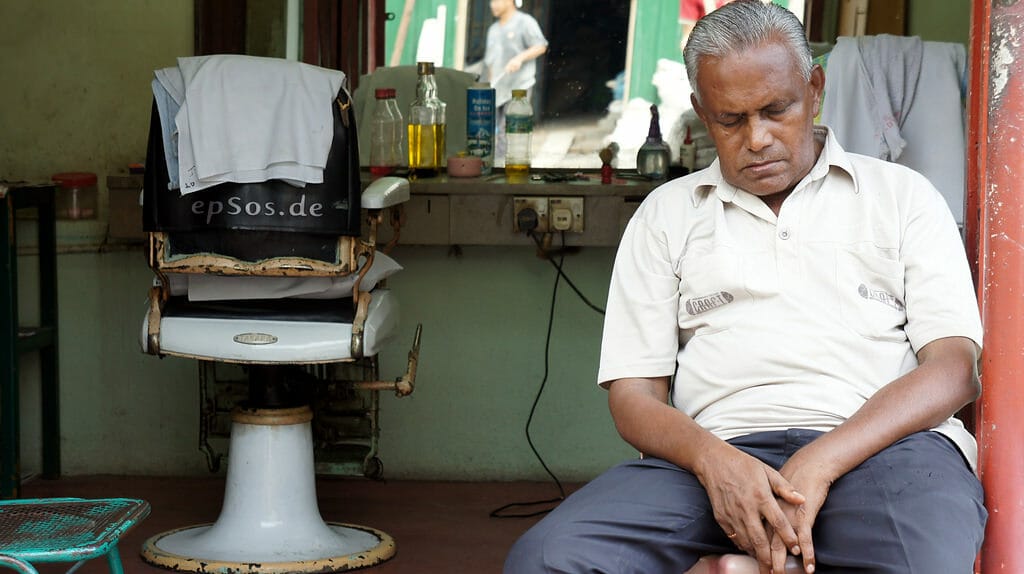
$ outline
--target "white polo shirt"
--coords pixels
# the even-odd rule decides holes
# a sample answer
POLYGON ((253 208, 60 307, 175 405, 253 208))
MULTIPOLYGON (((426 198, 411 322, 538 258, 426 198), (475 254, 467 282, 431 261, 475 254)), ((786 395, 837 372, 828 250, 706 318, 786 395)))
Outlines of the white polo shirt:
MULTIPOLYGON (((953 336, 969 337, 981 348, 982 328, 973 284, 959 232, 945 200, 923 176, 903 166, 844 151, 826 127, 815 130, 826 142, 816 164, 783 204, 777 217, 760 199, 724 181, 717 159, 709 168, 659 186, 645 200, 627 226, 614 264, 605 319, 598 383, 622 378, 674 376, 672 403, 717 436, 726 439, 755 432, 801 428, 829 431, 851 416, 877 390, 917 366, 916 351, 935 339, 953 336)), ((935 429, 951 438, 974 467, 977 454, 976 442, 957 419, 951 419, 935 429)))

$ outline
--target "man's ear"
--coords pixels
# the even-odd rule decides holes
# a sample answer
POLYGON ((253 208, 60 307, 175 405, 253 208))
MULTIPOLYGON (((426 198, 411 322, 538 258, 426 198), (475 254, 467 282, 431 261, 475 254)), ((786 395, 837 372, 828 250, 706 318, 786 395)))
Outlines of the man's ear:
POLYGON ((817 117, 821 113, 822 101, 825 84, 825 74, 823 68, 815 63, 812 67, 809 82, 814 100, 813 116, 817 117))

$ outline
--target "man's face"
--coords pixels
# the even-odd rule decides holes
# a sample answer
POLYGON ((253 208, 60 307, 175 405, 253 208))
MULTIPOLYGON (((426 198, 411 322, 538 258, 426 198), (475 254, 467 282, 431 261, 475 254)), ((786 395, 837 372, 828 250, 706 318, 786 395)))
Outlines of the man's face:
POLYGON ((500 17, 514 6, 514 0, 490 0, 490 7, 494 17, 500 17))
POLYGON ((704 57, 698 68, 697 87, 701 97, 701 103, 691 96, 694 109, 704 122, 716 146, 723 176, 730 184, 762 197, 789 191, 813 168, 818 153, 813 136, 813 119, 817 115, 825 76, 820 66, 814 66, 809 82, 801 77, 794 53, 783 44, 773 42, 720 58, 704 57))

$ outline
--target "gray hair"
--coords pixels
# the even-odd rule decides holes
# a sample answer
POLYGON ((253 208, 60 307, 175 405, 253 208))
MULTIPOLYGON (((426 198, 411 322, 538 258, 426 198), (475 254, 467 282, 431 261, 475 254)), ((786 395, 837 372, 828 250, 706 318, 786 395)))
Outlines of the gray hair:
POLYGON ((696 98, 701 101, 697 86, 698 64, 704 56, 719 58, 772 42, 782 42, 790 48, 798 61, 801 75, 808 81, 812 68, 812 58, 810 48, 802 25, 796 16, 787 9, 772 3, 766 3, 761 0, 734 0, 697 21, 683 49, 684 60, 690 85, 696 98))

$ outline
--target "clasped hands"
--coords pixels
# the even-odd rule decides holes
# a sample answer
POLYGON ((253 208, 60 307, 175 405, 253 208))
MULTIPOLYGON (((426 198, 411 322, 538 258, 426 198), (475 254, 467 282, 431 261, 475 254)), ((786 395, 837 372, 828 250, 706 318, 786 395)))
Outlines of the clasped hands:
POLYGON ((832 479, 825 476, 818 466, 796 454, 778 471, 755 458, 725 443, 721 443, 720 448, 703 459, 707 462, 694 471, 708 493, 716 520, 737 547, 758 560, 761 574, 784 574, 786 557, 791 554, 801 558, 807 574, 814 573, 815 561, 811 529, 828 492, 832 479))

